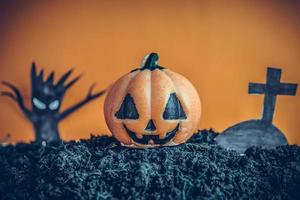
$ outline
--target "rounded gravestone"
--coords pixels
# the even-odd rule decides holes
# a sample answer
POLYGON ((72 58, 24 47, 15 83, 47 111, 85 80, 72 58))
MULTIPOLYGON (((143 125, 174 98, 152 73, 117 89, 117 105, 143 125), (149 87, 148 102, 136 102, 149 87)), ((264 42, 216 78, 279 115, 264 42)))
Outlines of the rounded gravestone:
POLYGON ((263 148, 270 149, 279 146, 288 144, 287 140, 283 133, 277 128, 273 125, 269 123, 265 123, 264 121, 260 120, 250 120, 248 121, 242 122, 231 127, 227 129, 221 134, 219 134, 216 138, 217 143, 223 147, 223 148, 235 150, 242 153, 247 149, 253 146, 259 146, 263 148))

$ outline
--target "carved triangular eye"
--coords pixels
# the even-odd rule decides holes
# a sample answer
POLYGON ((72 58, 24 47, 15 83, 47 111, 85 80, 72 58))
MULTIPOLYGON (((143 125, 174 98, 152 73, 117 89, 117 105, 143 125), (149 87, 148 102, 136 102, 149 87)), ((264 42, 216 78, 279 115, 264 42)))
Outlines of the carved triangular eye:
POLYGON ((165 110, 163 114, 163 119, 168 120, 186 119, 187 119, 186 115, 181 105, 181 104, 176 95, 176 93, 171 93, 166 106, 165 110))
POLYGON ((136 106, 133 99, 130 94, 127 94, 124 99, 119 110, 115 113, 115 116, 119 119, 138 119, 139 117, 139 115, 137 111, 136 106))
POLYGON ((156 129, 156 127, 152 119, 148 122, 148 123, 145 129, 145 130, 150 131, 155 131, 156 129))

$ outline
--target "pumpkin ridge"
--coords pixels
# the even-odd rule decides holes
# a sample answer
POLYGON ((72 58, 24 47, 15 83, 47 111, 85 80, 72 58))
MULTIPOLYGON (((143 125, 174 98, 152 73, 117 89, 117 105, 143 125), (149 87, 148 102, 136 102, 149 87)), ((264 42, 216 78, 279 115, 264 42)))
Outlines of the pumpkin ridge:
MULTIPOLYGON (((180 105, 183 110, 184 114, 182 117, 185 119, 187 118, 188 112, 187 114, 184 108, 187 106, 182 102, 184 102, 182 98, 180 97, 184 95, 179 89, 178 91, 177 84, 174 83, 175 81, 170 74, 169 75, 167 71, 169 71, 170 73, 170 70, 164 71, 166 70, 162 70, 171 81, 174 86, 177 98, 180 105)), ((173 72, 171 70, 171 73, 175 73, 173 72)), ((181 76, 184 78, 183 76, 179 74, 181 76)), ((183 114, 182 112, 181 114, 183 114)))
MULTIPOLYGON (((176 93, 178 92, 176 86, 173 82, 173 81, 169 76, 164 70, 160 70, 160 73, 164 75, 162 76, 166 79, 168 79, 170 84, 172 84, 172 88, 174 88, 174 93, 178 94, 176 93)), ((152 79, 152 72, 151 74, 151 98, 152 96, 152 83, 154 83, 154 81, 152 79)), ((168 102, 169 96, 166 98, 166 102, 164 104, 164 110, 166 107, 168 102)), ((163 114, 161 114, 161 119, 164 120, 166 120, 163 118, 163 114)), ((151 118, 152 116, 152 104, 151 106, 151 118)))

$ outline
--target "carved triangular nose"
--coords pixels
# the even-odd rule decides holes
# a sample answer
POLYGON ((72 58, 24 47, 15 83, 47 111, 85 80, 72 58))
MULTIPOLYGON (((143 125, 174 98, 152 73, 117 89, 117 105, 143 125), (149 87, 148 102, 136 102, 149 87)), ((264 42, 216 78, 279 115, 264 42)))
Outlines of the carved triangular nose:
POLYGON ((156 128, 152 119, 150 120, 149 121, 145 129, 147 131, 155 131, 156 129, 156 128))

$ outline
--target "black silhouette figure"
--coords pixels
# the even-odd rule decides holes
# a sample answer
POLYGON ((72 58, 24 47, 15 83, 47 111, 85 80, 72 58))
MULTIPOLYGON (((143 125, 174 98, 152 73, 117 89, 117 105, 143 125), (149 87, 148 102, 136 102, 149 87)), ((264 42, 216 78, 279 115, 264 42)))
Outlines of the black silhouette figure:
POLYGON ((31 86, 32 94, 31 98, 32 110, 30 110, 25 106, 22 94, 20 92, 14 85, 3 80, 2 84, 8 87, 12 91, 1 91, 1 95, 9 97, 15 101, 18 105, 26 117, 32 122, 35 132, 35 138, 38 143, 44 141, 48 142, 60 140, 60 137, 58 127, 58 123, 65 118, 89 102, 101 96, 106 90, 93 94, 92 91, 95 85, 94 83, 89 89, 87 96, 81 101, 62 112, 58 112, 62 103, 64 96, 67 90, 79 80, 81 76, 78 76, 72 80, 67 83, 67 80, 73 71, 73 69, 67 71, 54 85, 54 71, 49 75, 45 81, 44 78, 44 70, 42 69, 38 75, 35 64, 36 63, 32 63, 31 74, 31 86))

